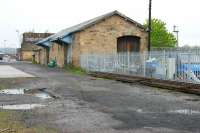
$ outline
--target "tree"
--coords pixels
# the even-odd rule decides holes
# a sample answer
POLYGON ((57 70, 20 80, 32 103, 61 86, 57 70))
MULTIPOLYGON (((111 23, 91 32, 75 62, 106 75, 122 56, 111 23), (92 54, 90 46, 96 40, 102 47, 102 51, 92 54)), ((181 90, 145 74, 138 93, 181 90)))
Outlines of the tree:
MULTIPOLYGON (((177 40, 175 36, 167 30, 166 25, 166 23, 159 19, 155 19, 155 18, 151 20, 152 22, 151 38, 151 46, 154 47, 175 47, 177 42, 177 40)), ((145 24, 144 24, 147 29, 148 27, 148 21, 146 21, 145 24)))

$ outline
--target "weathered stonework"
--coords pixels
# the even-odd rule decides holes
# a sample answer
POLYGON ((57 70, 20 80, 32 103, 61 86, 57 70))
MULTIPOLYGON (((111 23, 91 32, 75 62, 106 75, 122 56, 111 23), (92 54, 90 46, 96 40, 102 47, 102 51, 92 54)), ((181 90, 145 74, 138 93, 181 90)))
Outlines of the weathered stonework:
POLYGON ((21 60, 26 61, 32 61, 32 57, 34 53, 32 50, 25 50, 21 51, 21 60))
POLYGON ((65 59, 66 45, 62 44, 59 44, 54 42, 51 46, 50 48, 49 55, 49 61, 54 60, 56 60, 58 67, 64 67, 65 63, 65 59))
POLYGON ((117 39, 118 37, 127 36, 136 36, 140 37, 140 51, 142 52, 147 49, 147 32, 144 31, 144 29, 139 28, 134 24, 128 21, 117 15, 115 15, 111 17, 90 27, 85 29, 85 30, 75 33, 74 43, 72 44, 73 48, 72 61, 75 66, 79 66, 80 62, 80 55, 85 54, 101 54, 116 53, 117 51, 117 39))
POLYGON ((36 63, 43 65, 47 65, 49 56, 48 54, 49 50, 46 48, 40 47, 40 49, 34 51, 35 59, 36 63))
POLYGON ((63 68, 66 63, 71 63, 75 66, 80 66, 80 59, 81 55, 88 54, 114 54, 120 52, 120 48, 116 45, 122 46, 126 46, 125 52, 130 49, 130 47, 134 46, 134 50, 132 48, 131 52, 135 50, 142 52, 147 50, 147 39, 148 35, 143 26, 118 13, 115 13, 108 17, 103 18, 95 21, 88 24, 86 23, 85 25, 77 27, 77 30, 75 27, 69 28, 66 32, 66 38, 62 34, 60 38, 59 32, 56 37, 52 37, 52 42, 50 38, 49 45, 49 57, 49 61, 53 59, 56 60, 58 66, 63 68), (136 44, 134 39, 131 43, 127 43, 127 39, 125 42, 119 43, 118 38, 122 37, 134 37, 138 39, 136 44), (67 38, 72 40, 64 40, 67 38))
POLYGON ((37 33, 27 32, 29 33, 24 33, 23 36, 23 38, 20 51, 21 51, 20 56, 21 60, 26 61, 30 61, 34 60, 32 58, 36 50, 40 49, 40 47, 34 44, 36 42, 53 34, 51 33, 37 33))

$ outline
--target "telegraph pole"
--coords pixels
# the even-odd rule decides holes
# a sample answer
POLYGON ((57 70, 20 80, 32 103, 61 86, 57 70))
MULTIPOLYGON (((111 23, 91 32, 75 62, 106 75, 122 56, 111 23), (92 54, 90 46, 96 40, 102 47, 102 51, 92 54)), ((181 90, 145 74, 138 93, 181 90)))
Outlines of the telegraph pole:
POLYGON ((177 39, 177 48, 179 45, 179 33, 178 26, 174 25, 173 29, 174 27, 173 32, 176 33, 177 39))
POLYGON ((149 0, 149 13, 148 26, 148 50, 150 53, 151 47, 151 14, 152 4, 152 0, 149 0))

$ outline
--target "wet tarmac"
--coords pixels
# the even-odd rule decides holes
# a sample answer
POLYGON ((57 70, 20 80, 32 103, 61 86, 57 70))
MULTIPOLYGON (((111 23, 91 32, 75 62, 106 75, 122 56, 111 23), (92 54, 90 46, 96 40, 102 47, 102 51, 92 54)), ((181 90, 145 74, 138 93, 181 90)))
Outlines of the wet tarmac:
POLYGON ((17 112, 23 112, 25 105, 27 110, 21 118, 26 124, 30 126, 39 124, 48 125, 48 127, 55 127, 61 131, 59 132, 65 132, 67 131, 71 133, 83 132, 96 133, 166 133, 200 133, 200 97, 195 95, 187 94, 145 86, 142 86, 138 84, 128 84, 106 79, 93 78, 86 75, 76 75, 57 68, 52 69, 37 65, 23 63, 21 64, 12 64, 12 66, 23 71, 39 77, 40 78, 23 78, 4 80, 0 80, 0 88, 8 89, 17 88, 27 88, 20 90, 15 90, 13 91, 19 94, 11 94, 12 92, 5 90, 3 91, 10 94, 0 94, 0 106, 4 104, 4 109, 0 109, 4 111, 10 108, 20 110, 17 112), (49 91, 53 92, 53 94, 61 97, 59 99, 51 98, 45 98, 51 96, 52 93, 45 94, 41 93, 49 91), (47 88, 47 90, 39 91, 34 88, 47 88), (35 95, 44 95, 45 99, 35 95))
POLYGON ((8 110, 28 110, 32 109, 45 107, 45 105, 39 104, 20 104, 16 105, 4 105, 0 106, 1 109, 8 110))
MULTIPOLYGON (((38 89, 24 89, 20 88, 18 89, 6 89, 0 90, 0 94, 3 95, 12 96, 16 95, 15 96, 25 95, 26 96, 32 96, 36 98, 38 98, 42 100, 54 99, 53 98, 48 92, 44 91, 48 89, 44 88, 38 89)), ((23 104, 17 103, 19 104, 12 104, 8 105, 6 104, 2 104, 0 107, 0 109, 9 110, 28 110, 32 109, 45 107, 47 105, 44 105, 39 103, 35 103, 23 104)))
POLYGON ((39 98, 44 99, 54 98, 49 94, 50 93, 45 92, 46 88, 38 89, 34 89, 28 90, 30 89, 25 89, 19 88, 21 89, 6 89, 0 90, 0 94, 9 95, 32 95, 39 98))

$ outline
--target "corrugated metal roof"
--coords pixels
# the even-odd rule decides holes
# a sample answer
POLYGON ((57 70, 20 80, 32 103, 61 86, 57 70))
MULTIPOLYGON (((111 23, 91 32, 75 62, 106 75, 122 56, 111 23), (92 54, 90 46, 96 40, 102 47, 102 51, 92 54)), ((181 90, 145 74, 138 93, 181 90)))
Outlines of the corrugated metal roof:
POLYGON ((127 20, 128 21, 132 22, 133 23, 138 27, 145 30, 145 27, 139 23, 135 21, 121 13, 117 11, 112 11, 114 12, 111 12, 101 16, 95 18, 79 24, 63 30, 42 40, 36 43, 37 44, 43 43, 49 41, 54 41, 58 39, 60 39, 74 33, 85 29, 86 28, 87 28, 103 20, 104 19, 108 18, 114 15, 118 15, 127 20))

